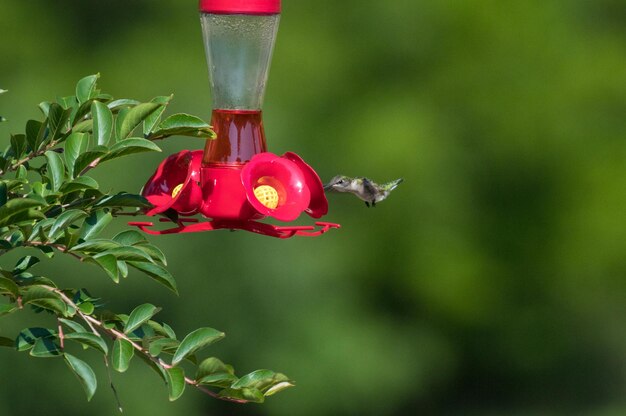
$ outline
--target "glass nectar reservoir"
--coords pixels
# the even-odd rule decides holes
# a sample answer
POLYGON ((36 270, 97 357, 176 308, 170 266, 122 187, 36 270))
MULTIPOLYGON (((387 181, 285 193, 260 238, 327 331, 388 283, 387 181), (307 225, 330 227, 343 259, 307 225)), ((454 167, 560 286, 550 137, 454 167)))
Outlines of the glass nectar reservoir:
POLYGON ((207 141, 203 162, 203 166, 226 166, 241 165, 250 160, 253 155, 267 151, 261 112, 270 63, 280 17, 280 2, 275 0, 268 1, 252 0, 203 0, 200 5, 203 34, 211 85, 213 105, 212 124, 217 134, 217 140, 207 141))

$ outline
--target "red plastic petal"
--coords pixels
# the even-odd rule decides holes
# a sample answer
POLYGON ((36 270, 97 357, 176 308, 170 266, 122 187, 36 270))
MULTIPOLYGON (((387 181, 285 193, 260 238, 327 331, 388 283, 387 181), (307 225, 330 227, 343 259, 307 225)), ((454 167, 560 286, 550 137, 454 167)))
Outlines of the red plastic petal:
POLYGON ((304 175, 306 183, 310 191, 311 197, 309 205, 305 210, 308 215, 314 218, 320 218, 328 213, 328 202, 325 195, 322 181, 313 168, 309 165, 298 155, 292 152, 287 152, 281 157, 283 157, 297 164, 304 175))

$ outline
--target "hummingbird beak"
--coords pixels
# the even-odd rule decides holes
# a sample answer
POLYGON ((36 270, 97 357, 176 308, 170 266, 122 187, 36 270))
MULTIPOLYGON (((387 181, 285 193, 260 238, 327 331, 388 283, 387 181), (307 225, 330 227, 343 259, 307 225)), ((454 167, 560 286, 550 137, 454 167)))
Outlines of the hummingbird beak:
POLYGON ((333 184, 331 183, 324 185, 323 189, 325 190, 323 191, 327 191, 332 190, 333 184))

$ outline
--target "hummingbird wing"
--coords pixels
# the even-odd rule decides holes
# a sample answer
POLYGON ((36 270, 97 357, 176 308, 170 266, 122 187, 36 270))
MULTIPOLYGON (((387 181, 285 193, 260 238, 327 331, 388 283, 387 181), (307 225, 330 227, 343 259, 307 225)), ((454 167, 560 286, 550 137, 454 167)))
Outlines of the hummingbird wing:
POLYGON ((368 200, 373 200, 378 192, 378 190, 376 184, 367 178, 363 178, 363 184, 364 194, 368 200))

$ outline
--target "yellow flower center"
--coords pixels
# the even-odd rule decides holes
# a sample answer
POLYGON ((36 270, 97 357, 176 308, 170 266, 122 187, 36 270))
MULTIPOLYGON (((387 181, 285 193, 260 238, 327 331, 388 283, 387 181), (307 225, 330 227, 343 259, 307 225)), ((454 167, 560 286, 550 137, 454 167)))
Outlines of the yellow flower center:
POLYGON ((274 209, 278 206, 279 200, 279 196, 277 190, 271 186, 267 185, 262 185, 254 188, 254 194, 261 204, 270 209, 274 209))
POLYGON ((182 189, 184 184, 180 183, 182 184, 177 185, 172 191, 172 198, 176 198, 178 194, 179 194, 182 189))

